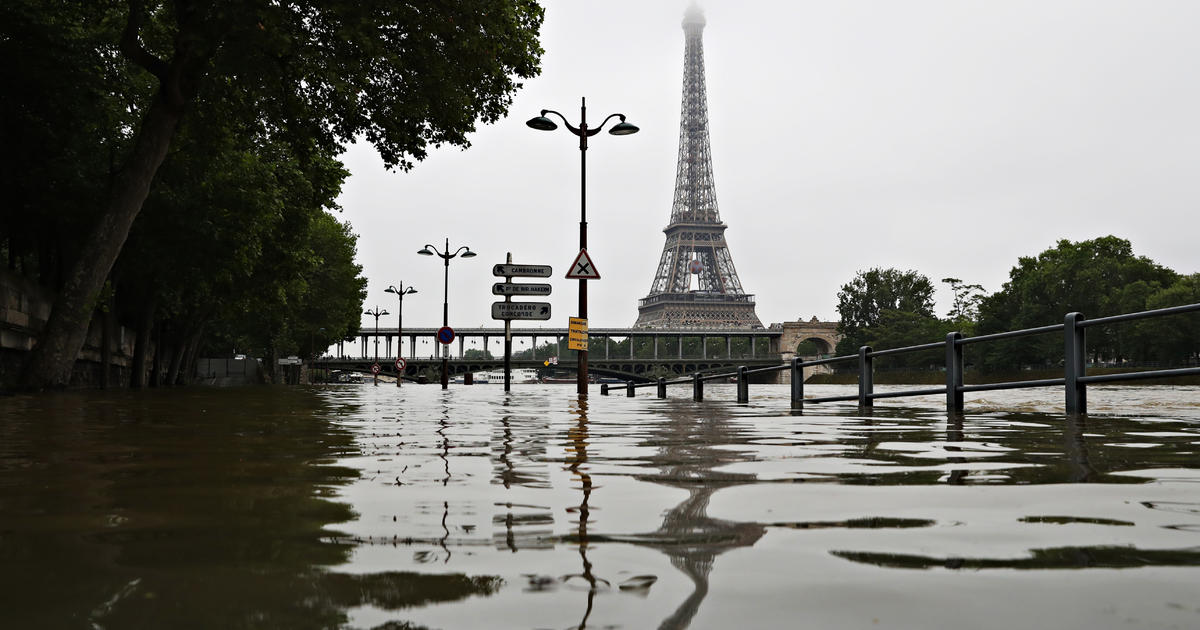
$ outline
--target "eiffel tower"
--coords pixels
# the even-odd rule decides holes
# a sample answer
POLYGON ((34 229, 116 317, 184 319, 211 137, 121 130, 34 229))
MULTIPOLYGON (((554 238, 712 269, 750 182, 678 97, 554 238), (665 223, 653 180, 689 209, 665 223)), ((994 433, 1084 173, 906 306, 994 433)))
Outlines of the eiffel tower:
POLYGON ((722 222, 718 211, 713 177, 709 136, 702 39, 705 18, 699 8, 693 4, 685 13, 682 25, 685 35, 685 60, 677 175, 670 224, 664 229, 666 240, 649 295, 639 301, 639 316, 634 327, 667 329, 690 328, 761 328, 762 324, 756 315, 754 297, 743 290, 724 236, 727 226, 722 222))

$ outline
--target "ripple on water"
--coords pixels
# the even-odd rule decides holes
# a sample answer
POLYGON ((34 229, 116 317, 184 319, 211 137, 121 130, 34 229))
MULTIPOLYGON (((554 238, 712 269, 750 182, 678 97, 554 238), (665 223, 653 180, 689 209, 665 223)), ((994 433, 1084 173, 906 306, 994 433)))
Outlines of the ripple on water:
MULTIPOLYGON (((16 627, 63 626, 82 618, 97 626, 180 626, 345 627, 530 627, 1110 627, 1133 617, 1151 626, 1194 627, 1197 612, 1168 602, 1192 602, 1199 577, 1200 504, 1194 501, 1200 389, 1088 390, 1096 410, 1146 402, 1145 409, 1069 417, 1056 412, 1062 392, 996 394, 968 399, 968 414, 947 419, 937 397, 879 405, 868 415, 851 406, 807 406, 803 413, 790 413, 787 386, 754 385, 752 405, 736 405, 732 385, 706 387, 706 403, 693 403, 686 391, 667 399, 594 396, 581 403, 568 387, 454 387, 250 388, 245 392, 83 394, 1 401, 0 454, 0 576, 6 614, 16 627)), ((816 396, 848 392, 830 385, 816 396)))

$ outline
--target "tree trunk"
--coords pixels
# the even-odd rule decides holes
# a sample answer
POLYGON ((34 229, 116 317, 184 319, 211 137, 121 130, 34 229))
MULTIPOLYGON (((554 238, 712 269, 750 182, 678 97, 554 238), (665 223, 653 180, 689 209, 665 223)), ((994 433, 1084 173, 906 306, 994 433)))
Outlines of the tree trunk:
POLYGON ((102 316, 101 321, 102 330, 101 343, 101 364, 100 387, 104 389, 110 388, 110 378, 113 352, 112 351, 114 320, 114 316, 113 311, 115 306, 110 299, 108 307, 102 316))
POLYGON ((202 326, 198 326, 195 331, 188 340, 185 353, 180 376, 180 385, 186 385, 190 384, 196 362, 196 357, 202 337, 202 326))
POLYGON ((149 387, 156 388, 161 385, 162 369, 167 345, 164 339, 164 322, 160 321, 154 326, 153 341, 154 352, 152 362, 149 381, 149 387))
POLYGON ((171 358, 165 382, 165 386, 174 386, 178 384, 180 370, 185 352, 188 344, 189 334, 185 332, 178 335, 178 340, 173 346, 171 358))
POLYGON ((33 388, 62 388, 69 383, 74 363, 85 341, 89 320, 106 279, 148 194, 153 178, 166 155, 182 113, 182 108, 169 106, 161 92, 151 106, 143 120, 133 151, 117 178, 103 215, 84 243, 54 303, 49 320, 41 332, 24 374, 24 385, 33 388))
POLYGON ((141 388, 146 386, 147 382, 146 357, 154 323, 154 315, 156 300, 152 297, 147 300, 143 314, 143 318, 138 330, 135 346, 130 381, 130 388, 141 388))

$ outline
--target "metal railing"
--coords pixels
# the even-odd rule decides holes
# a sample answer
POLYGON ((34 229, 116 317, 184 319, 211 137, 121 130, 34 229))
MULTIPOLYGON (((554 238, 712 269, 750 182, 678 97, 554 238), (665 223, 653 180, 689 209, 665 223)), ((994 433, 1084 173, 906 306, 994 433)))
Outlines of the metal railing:
MULTIPOLYGON (((749 380, 752 375, 789 371, 791 386, 791 409, 802 409, 805 403, 819 403, 857 401, 859 407, 869 409, 876 399, 945 394, 947 412, 958 413, 964 411, 964 393, 1014 389, 1063 386, 1066 413, 1086 413, 1087 385, 1194 375, 1200 375, 1200 367, 1140 371, 1088 376, 1086 370, 1086 329, 1090 327, 1200 311, 1200 304, 1187 305, 1105 317, 1089 320, 1077 312, 1068 313, 1061 324, 969 337, 957 332, 949 333, 944 341, 884 350, 863 346, 856 355, 839 356, 807 361, 796 358, 785 364, 754 369, 741 366, 734 372, 694 374, 687 378, 669 380, 662 378, 650 383, 628 383, 624 388, 628 397, 634 397, 637 388, 656 387, 657 398, 665 398, 668 385, 692 383, 694 401, 703 401, 703 382, 736 378, 738 403, 749 403, 749 380), (1057 378, 965 385, 963 381, 964 368, 963 349, 966 345, 1060 332, 1064 335, 1064 377, 1057 378), (873 385, 874 358, 934 350, 944 347, 946 386, 940 387, 875 393, 873 385), (858 364, 858 394, 809 398, 804 397, 803 368, 854 361, 858 364)), ((606 384, 601 387, 601 395, 609 395, 610 387, 606 384)))

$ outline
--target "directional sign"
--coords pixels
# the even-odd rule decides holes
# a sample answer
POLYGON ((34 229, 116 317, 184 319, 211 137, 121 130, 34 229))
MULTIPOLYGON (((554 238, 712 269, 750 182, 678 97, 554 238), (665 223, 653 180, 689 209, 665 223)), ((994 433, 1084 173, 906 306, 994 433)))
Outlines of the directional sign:
POLYGON ((406 360, 398 357, 395 362, 395 366, 398 371, 404 370, 406 366, 406 360))
POLYGON ((497 277, 550 277, 552 273, 552 267, 548 265, 501 264, 496 264, 493 268, 493 275, 497 277))
POLYGON ((569 331, 574 332, 582 332, 586 333, 588 329, 588 323, 586 318, 570 317, 569 320, 569 331))
POLYGON ((376 363, 371 366, 371 372, 374 374, 379 374, 381 370, 380 364, 376 363))
POLYGON ((503 283, 494 283, 492 289, 493 294, 502 296, 517 295, 537 295, 539 296, 550 295, 552 288, 550 284, 525 284, 503 283))
POLYGON ((440 343, 448 345, 454 340, 455 336, 453 329, 448 326, 442 326, 437 332, 437 338, 440 343))
POLYGON ((600 275, 586 251, 582 249, 570 267, 568 272, 566 278, 571 279, 594 280, 600 279, 600 275))
POLYGON ((492 318, 502 320, 548 320, 551 316, 551 303, 539 302, 493 302, 492 307, 492 318))

